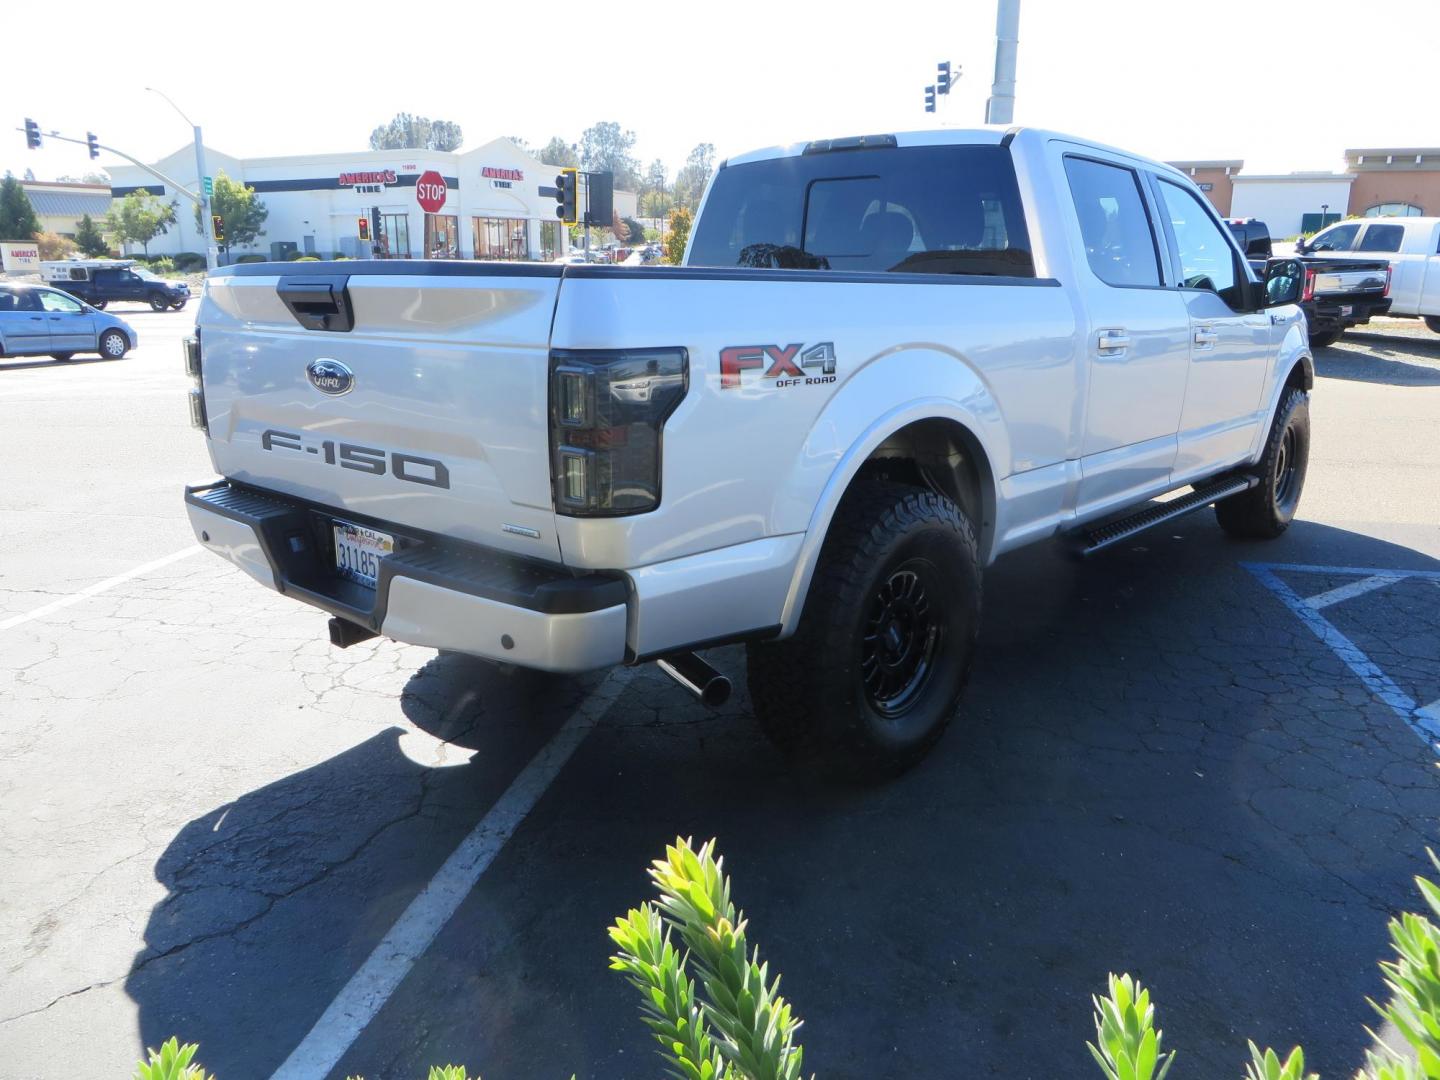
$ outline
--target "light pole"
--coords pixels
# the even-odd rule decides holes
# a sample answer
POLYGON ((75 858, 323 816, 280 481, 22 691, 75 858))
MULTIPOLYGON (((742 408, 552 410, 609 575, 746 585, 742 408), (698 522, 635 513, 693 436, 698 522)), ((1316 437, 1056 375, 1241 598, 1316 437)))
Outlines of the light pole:
POLYGON ((214 236, 210 197, 205 188, 206 177, 203 141, 201 127, 190 120, 168 95, 156 88, 146 87, 146 91, 155 93, 168 103, 193 130, 197 175, 196 186, 199 197, 200 224, 202 236, 205 240, 205 250, 207 270, 215 270, 218 264, 218 249, 214 236))
POLYGON ((986 124, 1010 125, 1013 121, 1013 114, 1018 47, 1020 0, 997 0, 996 51, 994 77, 991 94, 986 107, 986 124))

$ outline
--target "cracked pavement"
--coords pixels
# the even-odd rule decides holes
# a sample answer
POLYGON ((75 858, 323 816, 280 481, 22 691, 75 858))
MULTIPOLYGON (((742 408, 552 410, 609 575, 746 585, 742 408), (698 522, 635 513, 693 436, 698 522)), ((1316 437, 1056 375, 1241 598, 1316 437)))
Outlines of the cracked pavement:
MULTIPOLYGON (((403 1080, 447 1060, 492 1077, 648 1078, 660 1072, 630 989, 606 968, 608 922, 649 895, 643 868, 674 835, 718 836, 753 933, 803 1019, 807 1066, 826 1080, 924 1075, 1069 1076, 1088 1071, 1089 998, 1110 970, 1129 970, 1152 986, 1164 1032, 1186 1076, 1238 1075, 1248 1037, 1282 1048, 1299 1041, 1322 1076, 1347 1076, 1360 1061, 1389 915, 1418 903, 1410 877, 1426 870, 1440 806, 1435 752, 1242 563, 1440 571, 1440 339, 1393 320, 1324 352, 1312 408, 1315 442, 1301 520, 1281 542, 1228 542, 1205 512, 1079 565, 1047 546, 1009 556, 988 573, 981 649, 964 709, 932 758, 894 784, 841 788, 791 773, 760 736, 743 689, 720 711, 706 712, 652 668, 572 679, 502 674, 480 662, 380 640, 333 650, 321 614, 272 594, 201 552, 0 634, 0 1080, 69 1077, 81 1049, 91 1075, 127 1076, 142 1047, 179 1033, 222 1080, 268 1076, 299 1042, 421 888, 548 739, 578 712, 594 729, 333 1075, 403 1080)), ((190 545, 179 488, 210 477, 202 443, 186 426, 179 344, 186 314, 133 312, 145 346, 122 363, 0 369, 0 513, 9 528, 0 570, 0 622, 190 545)), ((1418 704, 1440 700, 1440 586, 1414 577, 1331 604, 1323 614, 1418 704)), ((1302 598, 1353 582, 1348 575, 1275 571, 1302 598)), ((742 649, 712 652, 715 665, 742 674, 742 649)))

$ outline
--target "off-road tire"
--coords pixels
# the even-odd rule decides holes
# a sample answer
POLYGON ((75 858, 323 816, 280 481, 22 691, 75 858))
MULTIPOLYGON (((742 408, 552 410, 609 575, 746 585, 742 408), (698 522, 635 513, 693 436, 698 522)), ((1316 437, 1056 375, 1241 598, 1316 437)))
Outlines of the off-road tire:
POLYGON ((866 479, 845 495, 825 540, 796 633, 787 640, 747 645, 747 680, 756 715, 767 736, 788 756, 851 779, 885 779, 920 760, 940 738, 956 709, 969 674, 980 618, 981 580, 975 528, 963 511, 947 498, 924 489, 890 481, 866 479), (905 681, 904 672, 918 660, 920 674, 905 681), (899 691, 887 693, 897 679, 899 691))
POLYGON ((1440 316, 1434 315, 1426 315, 1424 319, 1425 324, 1430 331, 1440 334, 1440 316))
POLYGON ((68 361, 73 358, 74 352, 60 352, 50 354, 52 359, 63 362, 68 361))
POLYGON ((92 306, 101 311, 105 310, 108 304, 109 300, 97 300, 91 302, 91 306, 92 306))
POLYGON ((186 305, 187 301, 186 299, 179 299, 172 302, 170 306, 172 310, 178 311, 183 310, 186 305))
POLYGON ((100 337, 98 343, 98 350, 100 355, 108 359, 121 359, 130 348, 130 342, 120 330, 111 329, 104 332, 100 337))
POLYGON ((1289 386, 1282 394, 1261 459, 1251 472, 1261 479, 1255 487, 1217 502, 1214 507, 1219 524, 1231 536, 1248 539, 1270 539, 1280 536, 1293 520, 1303 489, 1308 463, 1310 429, 1307 391, 1289 386))
POLYGON ((147 300, 153 311, 160 312, 168 310, 170 306, 170 301, 168 297, 157 293, 149 296, 147 300))
POLYGON ((1340 338, 1344 331, 1337 330, 1314 333, 1309 335, 1309 343, 1312 348, 1317 348, 1328 347, 1336 343, 1340 338))

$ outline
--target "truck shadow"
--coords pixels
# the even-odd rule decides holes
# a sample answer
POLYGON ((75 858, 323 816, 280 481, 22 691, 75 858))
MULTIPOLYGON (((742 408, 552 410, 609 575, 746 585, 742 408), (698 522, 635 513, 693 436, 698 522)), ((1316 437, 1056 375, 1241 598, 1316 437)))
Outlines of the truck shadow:
POLYGON ((1396 385, 1440 385, 1440 335, 1435 335, 1434 340, 1382 333, 1350 330, 1335 345, 1318 349, 1315 353, 1316 373, 1321 377, 1396 385))
MULTIPOLYGON (((641 669, 333 1076, 420 1077, 426 1064, 460 1061, 490 1077, 630 1077, 658 1071, 633 992, 606 968, 608 922, 649 895, 643 869, 675 835, 718 836, 751 930, 805 1021, 806 1067, 828 1080, 929 1075, 1071 1076, 1088 1069, 1089 1001, 1109 970, 1128 970, 1154 985, 1161 1023, 1189 1075, 1234 1075, 1249 1037, 1284 1048, 1299 1041, 1324 1075, 1349 1075, 1359 1063, 1390 911, 1419 905, 1412 884, 1440 809, 1433 754, 1242 562, 1440 570, 1433 558, 1369 537, 1303 521, 1273 545, 1234 544, 1202 514, 1082 564, 1044 546, 1007 557, 987 575, 986 623, 971 689, 951 732, 925 764, 883 788, 839 787, 793 771, 762 741, 743 690, 719 713, 708 713, 651 668, 641 669)), ((431 736, 478 752, 459 768, 424 769, 401 752, 398 727, 194 821, 175 838, 155 868, 170 893, 152 912, 127 986, 148 1046, 174 1033, 202 1043, 202 1060, 222 1078, 267 1075, 294 1048, 410 900, 538 746, 584 703, 596 681, 504 676, 476 661, 440 656, 414 675, 399 707, 431 736)), ((1440 602, 1378 590, 1330 613, 1363 646, 1397 640, 1393 673, 1417 699, 1440 681, 1440 602)), ((742 676, 742 649, 712 651, 714 664, 742 676)), ((1284 570, 1301 596, 1334 586, 1324 573, 1302 581, 1284 570)))

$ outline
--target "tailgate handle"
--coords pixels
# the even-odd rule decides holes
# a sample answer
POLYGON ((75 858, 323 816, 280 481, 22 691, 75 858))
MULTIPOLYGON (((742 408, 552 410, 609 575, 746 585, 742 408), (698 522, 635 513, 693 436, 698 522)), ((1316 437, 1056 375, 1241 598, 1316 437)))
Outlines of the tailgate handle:
POLYGON ((349 332, 354 326, 353 311, 348 291, 348 275, 322 276, 305 276, 282 277, 276 287, 277 294, 300 325, 311 330, 339 332, 349 332))

